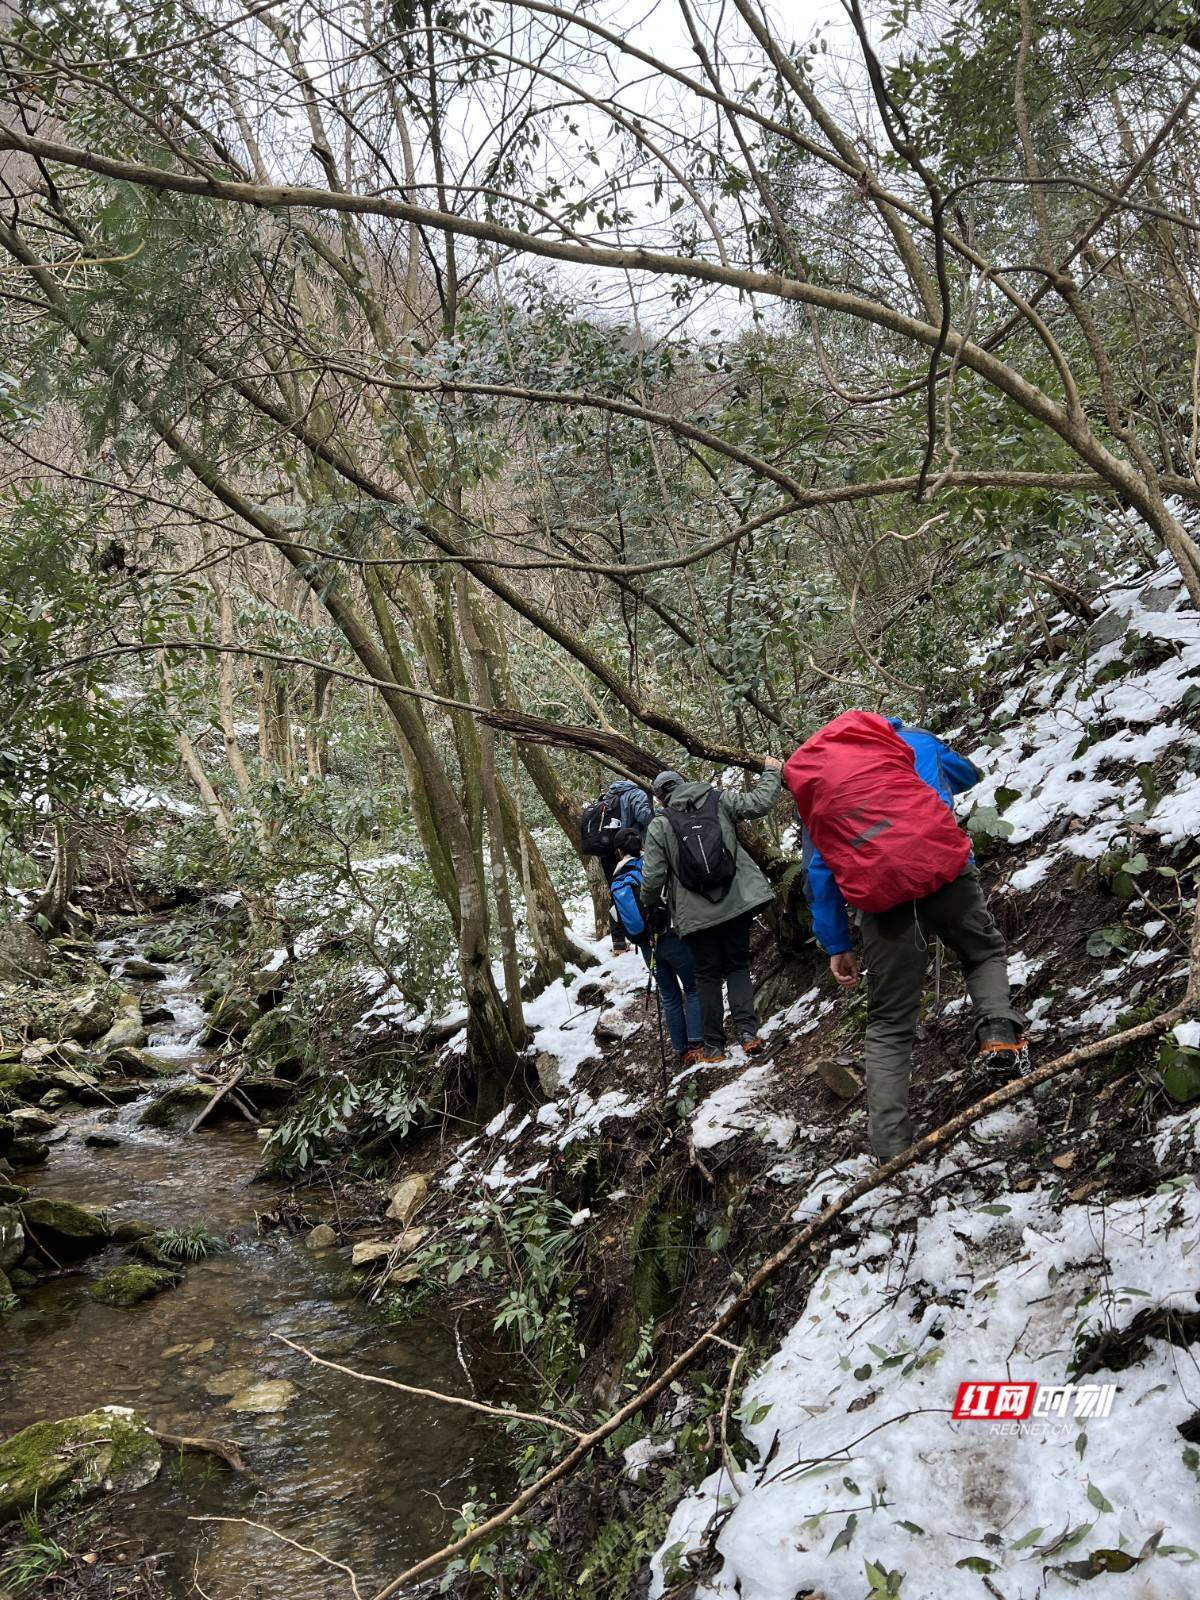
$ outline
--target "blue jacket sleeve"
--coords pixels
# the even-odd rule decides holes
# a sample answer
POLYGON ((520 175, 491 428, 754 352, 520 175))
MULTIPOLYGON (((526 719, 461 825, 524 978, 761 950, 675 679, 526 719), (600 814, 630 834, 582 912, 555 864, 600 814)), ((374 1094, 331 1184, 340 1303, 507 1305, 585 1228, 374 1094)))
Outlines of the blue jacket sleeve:
POLYGON ((624 874, 614 879, 611 888, 612 897, 623 927, 629 938, 636 940, 645 933, 645 925, 634 892, 633 878, 631 874, 624 874))
POLYGON ((652 818, 653 810, 649 796, 640 788, 635 787, 629 797, 630 825, 637 827, 644 835, 652 818))
POLYGON ((976 785, 981 779, 981 775, 973 764, 944 744, 940 740, 936 740, 941 766, 952 793, 958 794, 976 785))
POLYGON ((826 954, 831 956, 850 950, 853 944, 846 904, 832 873, 805 830, 802 836, 803 859, 805 870, 805 894, 812 913, 814 935, 826 954))

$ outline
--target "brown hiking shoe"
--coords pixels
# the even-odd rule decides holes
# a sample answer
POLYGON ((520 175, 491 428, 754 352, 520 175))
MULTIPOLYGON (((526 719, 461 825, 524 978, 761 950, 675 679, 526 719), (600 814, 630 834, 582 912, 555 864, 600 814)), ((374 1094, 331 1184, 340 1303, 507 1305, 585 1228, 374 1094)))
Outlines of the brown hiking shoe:
POLYGON ((1030 1057, 1027 1039, 1022 1038, 1014 1042, 995 1039, 985 1039, 981 1041, 974 1063, 975 1067, 990 1076, 1007 1080, 1025 1076, 1030 1070, 1030 1057))
POLYGON ((723 1064, 727 1058, 725 1051, 705 1047, 698 1056, 697 1064, 723 1064))
POLYGON ((696 1045, 688 1048, 681 1056, 681 1064, 685 1069, 705 1062, 705 1054, 702 1046, 696 1045))
POLYGON ((754 1035, 741 1041, 741 1046, 743 1050, 748 1056, 762 1051, 765 1047, 765 1042, 759 1035, 754 1035))

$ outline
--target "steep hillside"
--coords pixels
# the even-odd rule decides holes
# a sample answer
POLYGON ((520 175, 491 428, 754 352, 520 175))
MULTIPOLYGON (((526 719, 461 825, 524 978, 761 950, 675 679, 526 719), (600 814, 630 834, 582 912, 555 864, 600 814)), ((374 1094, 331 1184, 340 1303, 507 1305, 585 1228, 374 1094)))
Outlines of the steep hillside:
MULTIPOLYGON (((847 1600, 870 1594, 1033 1597, 1100 1574, 1096 1592, 1184 1600, 1200 1557, 1197 1262, 1200 1023, 1183 1024, 1157 1048, 1130 1049, 983 1120, 941 1156, 853 1204, 821 1266, 775 1283, 736 1352, 721 1346, 704 1372, 619 1435, 613 1464, 567 1498, 555 1523, 594 1593, 642 1592, 648 1580, 637 1533, 671 1519, 654 1543, 651 1595, 783 1600, 809 1593, 847 1600), (959 1383, 1007 1379, 1038 1384, 1050 1414, 1008 1424, 950 1418, 959 1383)), ((573 1380, 581 1414, 615 1405, 649 1366, 705 1327, 722 1301, 786 1234, 868 1169, 858 1063, 862 1003, 846 1004, 825 979, 819 951, 793 976, 801 995, 767 1023, 770 1058, 665 1075, 639 957, 595 951, 601 965, 552 988, 531 1008, 541 1094, 453 1150, 440 1173, 442 1214, 452 1231, 474 1200, 482 1217, 552 1195, 575 1242, 570 1307, 589 1351, 573 1380)), ((995 706, 944 718, 947 733, 987 774, 967 802, 1038 1060, 1177 1001, 1187 972, 1184 924, 1195 877, 1200 755, 1200 623, 1165 564, 1151 580, 1108 592, 1091 627, 1057 617, 1053 660, 1025 661, 1000 638, 983 664, 1003 696, 995 706)), ((932 1128, 987 1091, 971 1074, 962 988, 948 960, 925 1013, 913 1090, 918 1130, 932 1128)), ((418 1249, 406 1268, 418 1280, 426 1265, 418 1249)))

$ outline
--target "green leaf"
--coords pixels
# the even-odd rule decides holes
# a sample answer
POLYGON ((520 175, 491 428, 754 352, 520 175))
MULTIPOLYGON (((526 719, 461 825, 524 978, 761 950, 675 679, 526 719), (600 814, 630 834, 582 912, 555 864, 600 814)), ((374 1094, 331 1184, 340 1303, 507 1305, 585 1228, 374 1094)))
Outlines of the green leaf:
POLYGON ((1025 1549, 1030 1547, 1036 1543, 1046 1531, 1045 1526, 1039 1526, 1032 1529, 1020 1538, 1011 1544, 1009 1548, 1014 1551, 1025 1549))
POLYGON ((1087 1490, 1087 1497, 1090 1503, 1102 1512, 1112 1512, 1114 1508, 1099 1488, 1089 1480, 1087 1490))
POLYGON ((851 1543, 858 1521, 856 1514, 851 1514, 844 1526, 835 1537, 827 1554, 831 1555, 839 1549, 848 1547, 851 1543))

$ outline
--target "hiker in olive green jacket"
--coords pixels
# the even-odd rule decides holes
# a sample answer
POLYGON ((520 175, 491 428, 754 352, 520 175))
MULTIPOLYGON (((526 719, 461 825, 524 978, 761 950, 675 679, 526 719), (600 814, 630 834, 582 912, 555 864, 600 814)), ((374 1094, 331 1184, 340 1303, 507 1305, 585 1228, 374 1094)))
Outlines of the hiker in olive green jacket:
MULTIPOLYGON (((706 1063, 725 1059, 724 990, 727 986, 730 1012, 740 1043, 749 1054, 761 1048, 749 962, 750 925, 755 914, 773 900, 773 889, 757 865, 738 845, 736 823, 766 816, 781 794, 781 762, 768 756, 759 783, 749 793, 725 793, 700 782, 686 782, 678 772, 664 770, 654 781, 654 793, 664 810, 656 812, 645 837, 641 894, 648 909, 665 893, 673 926, 690 948, 694 959, 706 1063), (728 881, 713 888, 691 888, 681 878, 679 827, 709 811, 709 795, 715 795, 715 812, 724 849, 721 861, 713 863, 716 877, 728 874, 728 881)), ((683 876, 695 876, 684 859, 683 876)))

